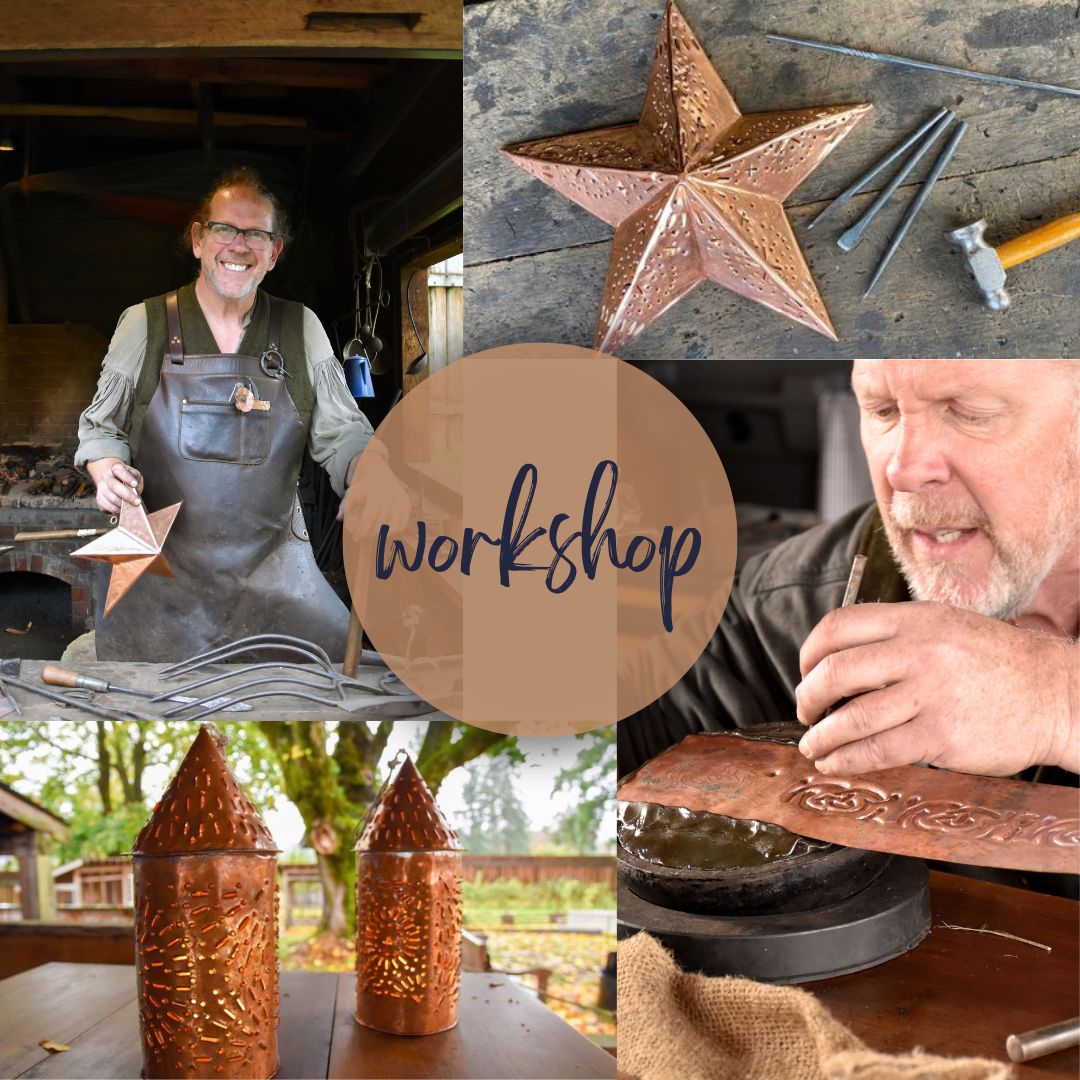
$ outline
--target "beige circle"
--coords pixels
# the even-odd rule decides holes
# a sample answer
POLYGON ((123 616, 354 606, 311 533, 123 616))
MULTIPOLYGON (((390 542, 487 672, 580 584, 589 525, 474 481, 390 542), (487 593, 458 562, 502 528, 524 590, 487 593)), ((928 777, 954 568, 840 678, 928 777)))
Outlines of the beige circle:
POLYGON ((592 730, 632 714, 667 691, 700 655, 719 622, 731 588, 736 552, 736 518, 727 478, 709 438, 682 404, 658 382, 621 360, 573 346, 529 344, 484 351, 437 371, 409 393, 388 415, 356 468, 345 521, 345 567, 355 608, 368 635, 394 672, 415 692, 450 715, 482 728, 525 736, 558 735, 592 730), (385 522, 384 508, 401 504, 403 486, 412 502, 411 519, 401 531, 384 533, 380 564, 378 526, 364 534, 365 521, 385 522), (584 528, 589 487, 595 481, 590 545, 569 537, 584 528), (515 481, 520 481, 520 498, 510 499, 515 481))

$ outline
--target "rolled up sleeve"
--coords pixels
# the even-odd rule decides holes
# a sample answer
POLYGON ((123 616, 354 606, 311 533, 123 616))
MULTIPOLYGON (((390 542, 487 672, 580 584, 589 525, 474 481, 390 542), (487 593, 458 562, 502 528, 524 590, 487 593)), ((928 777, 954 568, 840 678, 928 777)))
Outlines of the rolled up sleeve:
POLYGON ((334 355, 329 340, 318 319, 309 309, 304 310, 304 334, 308 365, 315 399, 309 436, 309 451, 314 461, 326 468, 333 489, 340 497, 345 491, 348 467, 354 457, 366 447, 373 433, 372 425, 358 408, 349 390, 340 364, 334 355))
POLYGON ((113 456, 129 464, 131 460, 128 432, 131 417, 135 386, 146 345, 146 325, 145 306, 140 304, 123 311, 105 357, 94 398, 80 417, 78 427, 79 443, 74 460, 75 467, 84 468, 87 462, 113 456))

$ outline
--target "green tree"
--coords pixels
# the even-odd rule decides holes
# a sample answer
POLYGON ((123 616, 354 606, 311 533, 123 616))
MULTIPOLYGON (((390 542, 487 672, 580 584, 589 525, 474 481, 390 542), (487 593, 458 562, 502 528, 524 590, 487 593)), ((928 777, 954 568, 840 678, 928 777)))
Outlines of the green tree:
MULTIPOLYGON (((378 764, 393 728, 393 722, 339 721, 234 721, 222 726, 229 738, 228 761, 257 807, 266 809, 281 791, 297 806, 316 851, 326 898, 320 929, 346 935, 355 920, 355 856, 352 849, 357 824, 362 820, 379 787, 378 764)), ((152 765, 176 768, 198 731, 195 723, 13 721, 0 725, 0 775, 73 822, 73 837, 62 853, 64 858, 88 857, 128 850, 149 813, 144 794, 145 774, 152 765), (29 774, 45 775, 30 788, 23 782, 29 774)), ((450 772, 481 754, 516 754, 515 739, 452 721, 429 721, 415 757, 417 767, 435 793, 450 772)))
POLYGON ((561 770, 555 780, 554 791, 575 791, 579 797, 577 803, 561 815, 556 824, 555 839, 562 846, 575 853, 585 854, 611 851, 615 834, 599 836, 601 827, 612 818, 615 802, 616 727, 612 725, 597 730, 583 733, 576 737, 582 745, 574 764, 561 770))
POLYGON ((481 758, 470 763, 467 769, 467 778, 463 793, 466 805, 462 825, 462 841, 467 850, 480 854, 506 854, 527 852, 529 848, 530 830, 528 818, 520 796, 514 784, 513 763, 505 756, 481 758))
MULTIPOLYGON (((345 720, 334 723, 303 721, 257 721, 257 725, 279 765, 285 794, 299 809, 316 850, 325 897, 324 910, 319 929, 346 935, 355 922, 355 831, 378 791, 377 767, 393 728, 393 720, 371 725, 365 721, 345 720)), ((515 739, 453 721, 431 721, 428 725, 414 762, 432 791, 436 793, 449 772, 482 754, 514 753, 515 739)))

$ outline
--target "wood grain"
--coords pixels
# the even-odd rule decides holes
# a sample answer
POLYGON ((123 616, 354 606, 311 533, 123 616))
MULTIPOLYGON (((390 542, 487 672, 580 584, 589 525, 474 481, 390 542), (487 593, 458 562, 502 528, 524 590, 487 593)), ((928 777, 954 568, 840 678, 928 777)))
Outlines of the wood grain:
MULTIPOLYGON (((16 1077, 52 1056, 37 1044, 43 1039, 71 1045, 103 1019, 136 997, 134 968, 108 965, 77 965, 50 962, 0 981, 0 1076, 16 1077), (78 970, 79 978, 73 978, 73 969, 78 970)), ((67 1076, 85 1075, 71 1071, 66 1064, 64 1071, 67 1076)))
MULTIPOLYGON (((877 1051, 906 1054, 919 1045, 930 1053, 951 1056, 983 1056, 1006 1062, 1005 1037, 1070 1018, 1079 1012, 1077 906, 1075 902, 950 874, 931 872, 931 933, 915 950, 874 969, 806 985, 839 1019, 877 1051), (945 929, 942 924, 1000 930, 1051 946, 1051 952, 995 935, 945 929)), ((1080 1052, 1075 1048, 1015 1067, 1018 1077, 1076 1077, 1080 1071, 1080 1052)))
MULTIPOLYGON (((958 255, 951 251, 941 232, 985 215, 995 244, 1079 208, 1080 133, 1074 101, 769 44, 763 36, 771 30, 1068 84, 1079 80, 1069 36, 1075 34, 1074 6, 1025 2, 1004 10, 987 0, 964 5, 933 0, 886 4, 871 20, 859 0, 821 0, 807 7, 771 0, 749 5, 732 0, 683 0, 682 8, 744 112, 867 101, 876 108, 788 200, 789 214, 841 339, 838 345, 707 283, 619 353, 631 361, 669 357, 1072 356, 1080 349, 1080 331, 1074 312, 1080 292, 1080 262, 1075 244, 1017 268, 1009 277, 1013 311, 997 317, 983 310, 958 255), (882 182, 809 234, 804 226, 830 199, 936 107, 951 104, 971 129, 878 288, 866 302, 859 297, 915 186, 905 183, 853 254, 843 255, 833 240, 871 201, 882 182)), ((502 0, 466 8, 465 130, 466 350, 472 352, 517 340, 591 344, 612 232, 606 225, 527 175, 498 153, 506 143, 636 119, 640 106, 663 4, 656 2, 628 8, 616 0, 502 0)), ((918 184, 929 163, 912 174, 918 184)))
POLYGON ((355 975, 340 975, 334 1038, 328 1077, 357 1080, 379 1077, 418 1078, 516 1078, 615 1077, 615 1060, 565 1023, 522 988, 502 975, 463 973, 458 1027, 435 1035, 409 1037, 381 1033, 358 1025, 353 1018, 355 1003, 355 975))
POLYGON ((56 50, 95 50, 152 47, 156 49, 294 47, 387 49, 455 54, 461 47, 461 6, 450 0, 352 0, 345 5, 319 0, 237 0, 228 4, 202 4, 194 11, 166 0, 97 0, 93 3, 72 4, 66 0, 40 0, 35 4, 7 6, 1 52, 16 53, 56 50), (336 13, 359 15, 367 18, 312 20, 308 16, 336 13), (420 16, 410 28, 411 19, 399 18, 405 14, 420 16))

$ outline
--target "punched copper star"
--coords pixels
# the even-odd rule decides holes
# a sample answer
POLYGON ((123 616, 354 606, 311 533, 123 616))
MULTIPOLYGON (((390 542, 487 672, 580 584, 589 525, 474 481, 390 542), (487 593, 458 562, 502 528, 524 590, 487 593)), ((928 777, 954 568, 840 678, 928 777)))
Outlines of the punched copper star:
POLYGON ((816 107, 743 116, 677 6, 669 1, 656 50, 639 122, 520 143, 502 150, 522 168, 616 228, 594 344, 599 351, 612 352, 633 338, 706 278, 836 340, 836 334, 781 204, 870 109, 868 104, 816 107))
POLYGON ((136 506, 123 502, 117 527, 72 553, 73 557, 111 563, 112 567, 104 611, 106 616, 143 573, 174 577, 174 573, 161 552, 166 538, 180 509, 182 501, 148 515, 143 504, 136 506))

